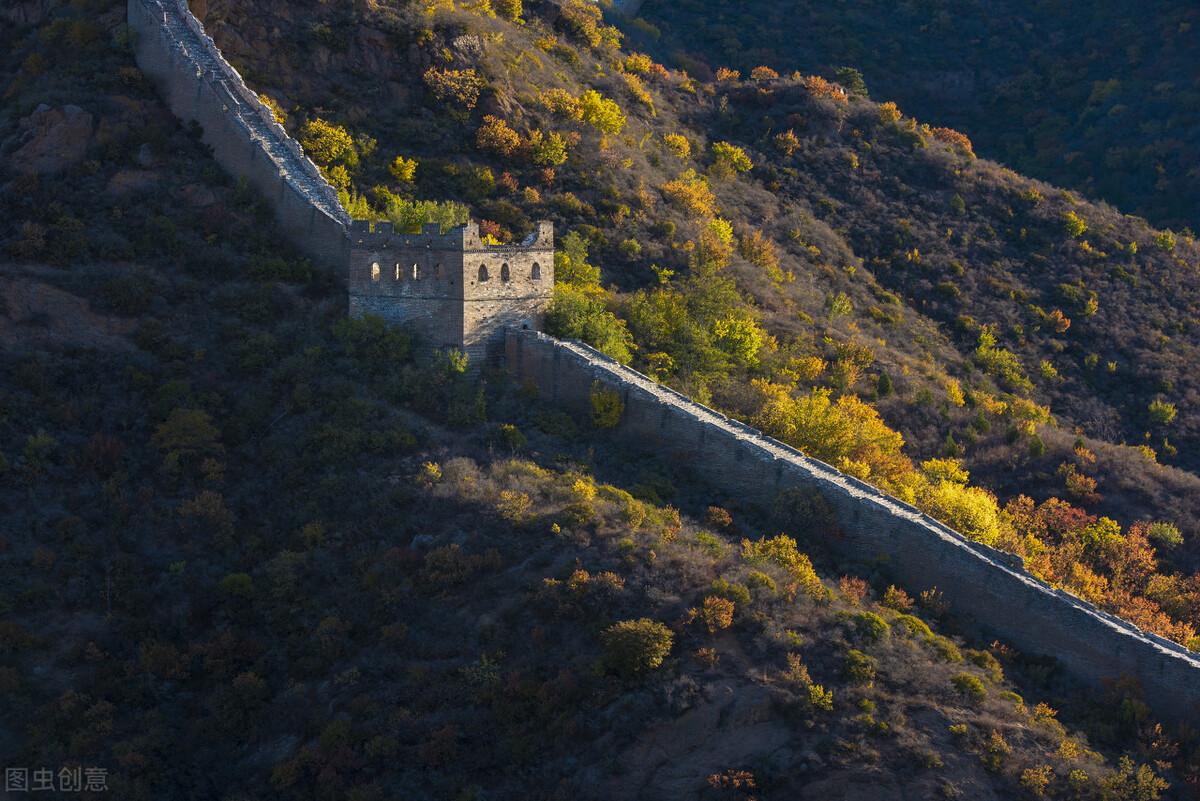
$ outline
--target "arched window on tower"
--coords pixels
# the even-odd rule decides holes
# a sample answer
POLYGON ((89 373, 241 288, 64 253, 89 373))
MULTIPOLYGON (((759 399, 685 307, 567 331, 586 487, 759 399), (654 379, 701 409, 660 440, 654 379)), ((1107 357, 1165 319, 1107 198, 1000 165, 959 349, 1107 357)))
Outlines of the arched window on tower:
POLYGON ((532 266, 531 273, 531 280, 541 280, 541 268, 539 263, 535 262, 532 266))
POLYGON ((481 283, 489 281, 489 276, 487 266, 484 264, 480 264, 478 271, 478 281, 481 283))
POLYGON ((418 263, 413 263, 411 267, 411 275, 413 280, 420 280, 420 269, 418 263))
POLYGON ((439 262, 434 265, 434 278, 439 280, 443 278, 443 269, 442 264, 439 262))
POLYGON ((372 281, 379 281, 381 276, 381 269, 379 263, 375 262, 376 263, 372 263, 371 270, 371 277, 372 281))
POLYGON ((508 263, 503 263, 501 269, 501 280, 504 282, 509 282, 511 278, 510 268, 508 263))
POLYGON ((400 263, 395 264, 394 279, 396 281, 401 281, 400 263))

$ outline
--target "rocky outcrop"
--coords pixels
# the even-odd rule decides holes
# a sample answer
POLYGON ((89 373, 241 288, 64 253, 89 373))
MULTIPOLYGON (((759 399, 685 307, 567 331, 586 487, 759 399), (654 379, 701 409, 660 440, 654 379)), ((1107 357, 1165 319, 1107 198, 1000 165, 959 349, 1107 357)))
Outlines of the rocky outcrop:
POLYGON ((75 105, 66 105, 55 108, 42 104, 29 116, 20 121, 20 132, 10 157, 10 163, 15 170, 25 173, 57 173, 74 166, 84 159, 95 135, 95 122, 92 114, 75 105))

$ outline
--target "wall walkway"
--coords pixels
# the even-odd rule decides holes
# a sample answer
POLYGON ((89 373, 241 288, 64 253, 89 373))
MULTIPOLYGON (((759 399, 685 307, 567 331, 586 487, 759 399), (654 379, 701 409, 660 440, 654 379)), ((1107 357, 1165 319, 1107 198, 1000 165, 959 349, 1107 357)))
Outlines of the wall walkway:
POLYGON ((280 225, 291 240, 324 266, 343 270, 348 251, 347 229, 351 220, 338 202, 336 192, 325 180, 318 169, 223 56, 183 0, 128 0, 128 23, 134 35, 134 52, 139 67, 155 82, 174 113, 182 119, 198 123, 203 129, 203 140, 212 147, 216 159, 230 174, 246 178, 269 202, 280 225))
POLYGON ((634 446, 649 449, 689 467, 699 477, 726 494, 769 509, 783 489, 802 488, 818 491, 833 508, 839 522, 828 543, 832 550, 854 560, 879 564, 907 588, 918 591, 937 586, 957 613, 972 619, 978 628, 1030 654, 1054 656, 1069 673, 1093 686, 1113 677, 1132 676, 1140 681, 1147 700, 1165 720, 1200 720, 1200 655, 1107 613, 1063 591, 1051 588, 1025 571, 1019 558, 975 543, 913 507, 726 416, 698 404, 580 343, 560 341, 538 332, 509 329, 505 356, 510 370, 520 379, 532 382, 550 400, 587 413, 593 381, 621 393, 626 407, 615 432, 634 446))

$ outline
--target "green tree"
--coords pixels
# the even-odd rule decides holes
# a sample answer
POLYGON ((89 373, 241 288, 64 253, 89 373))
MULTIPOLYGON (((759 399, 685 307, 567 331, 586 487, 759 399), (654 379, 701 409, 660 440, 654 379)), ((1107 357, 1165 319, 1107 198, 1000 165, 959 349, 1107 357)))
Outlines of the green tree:
POLYGON ((857 69, 846 65, 835 69, 835 81, 845 88, 847 92, 851 97, 864 99, 868 97, 868 90, 862 73, 857 69))
POLYGON ((601 635, 605 664, 609 669, 626 676, 636 675, 660 667, 673 646, 673 632, 661 623, 645 618, 622 621, 607 628, 601 635))

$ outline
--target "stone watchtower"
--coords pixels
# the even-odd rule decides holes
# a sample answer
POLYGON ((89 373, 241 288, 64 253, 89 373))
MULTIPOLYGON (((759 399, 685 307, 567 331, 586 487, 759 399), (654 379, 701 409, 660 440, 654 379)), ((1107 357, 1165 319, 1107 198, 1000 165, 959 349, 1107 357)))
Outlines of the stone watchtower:
POLYGON ((506 326, 539 330, 553 290, 553 223, 541 220, 532 234, 519 244, 494 246, 483 243, 475 221, 441 234, 438 224, 425 224, 420 234, 396 233, 391 223, 375 223, 372 231, 369 221, 355 220, 349 230, 350 254, 347 277, 350 316, 377 315, 389 322, 411 325, 429 346, 462 348, 477 364, 491 351, 502 348, 506 326))

